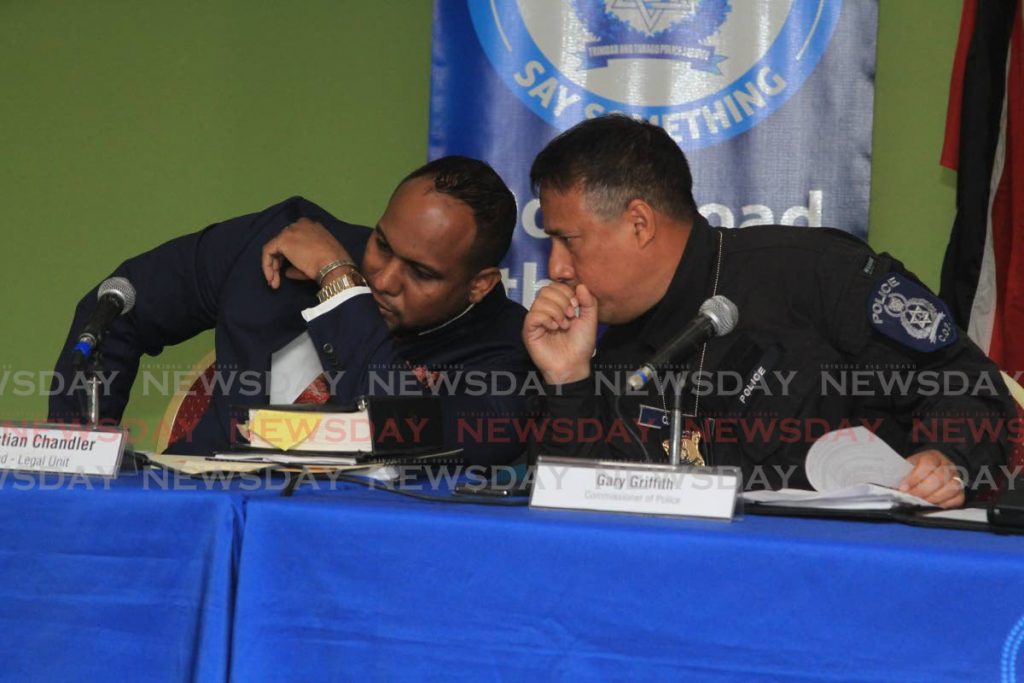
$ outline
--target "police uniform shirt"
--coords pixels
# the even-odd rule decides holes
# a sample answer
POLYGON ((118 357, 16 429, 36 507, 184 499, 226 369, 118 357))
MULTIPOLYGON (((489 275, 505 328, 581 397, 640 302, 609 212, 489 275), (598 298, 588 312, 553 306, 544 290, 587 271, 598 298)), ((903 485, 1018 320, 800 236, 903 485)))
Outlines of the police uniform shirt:
POLYGON ((954 324, 945 305, 889 254, 875 255, 866 244, 846 233, 826 228, 755 226, 737 230, 713 228, 699 215, 665 298, 631 323, 610 327, 600 339, 588 380, 545 389, 548 423, 539 452, 616 459, 666 461, 667 423, 626 431, 643 415, 649 425, 671 405, 671 383, 687 377, 682 404, 689 425, 703 429, 707 464, 742 466, 747 484, 756 487, 809 487, 802 466, 811 442, 829 430, 864 424, 904 456, 935 447, 974 477, 980 467, 1004 465, 1007 451, 1005 429, 1013 408, 996 367, 954 324), (702 352, 661 374, 641 395, 627 395, 625 377, 695 317, 701 303, 717 292, 737 304, 740 319, 734 331, 710 341, 702 352), (579 423, 596 417, 601 428, 579 423), (622 394, 617 419, 615 393, 622 394))

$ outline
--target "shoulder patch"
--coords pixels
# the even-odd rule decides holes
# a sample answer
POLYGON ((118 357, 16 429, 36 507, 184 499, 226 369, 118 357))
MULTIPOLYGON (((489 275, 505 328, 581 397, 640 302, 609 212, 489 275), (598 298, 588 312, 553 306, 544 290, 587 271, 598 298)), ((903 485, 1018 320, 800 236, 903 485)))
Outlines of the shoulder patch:
POLYGON ((882 278, 873 290, 868 303, 869 319, 876 330, 908 347, 921 351, 933 351, 953 344, 958 339, 958 332, 948 308, 943 301, 913 280, 898 272, 890 272, 882 278))

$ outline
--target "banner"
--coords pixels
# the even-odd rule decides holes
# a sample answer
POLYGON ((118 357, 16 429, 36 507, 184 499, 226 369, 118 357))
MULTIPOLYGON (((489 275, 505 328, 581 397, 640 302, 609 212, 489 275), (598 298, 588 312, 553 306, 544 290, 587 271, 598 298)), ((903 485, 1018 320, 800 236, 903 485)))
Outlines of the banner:
POLYGON ((462 154, 491 162, 516 194, 520 211, 518 230, 503 272, 510 296, 528 307, 546 279, 547 240, 528 176, 532 159, 552 137, 586 118, 619 111, 662 126, 688 155, 693 172, 697 205, 713 225, 736 227, 769 223, 838 227, 866 239, 869 194, 877 9, 875 0, 476 0, 435 0, 434 14, 429 156, 462 154))

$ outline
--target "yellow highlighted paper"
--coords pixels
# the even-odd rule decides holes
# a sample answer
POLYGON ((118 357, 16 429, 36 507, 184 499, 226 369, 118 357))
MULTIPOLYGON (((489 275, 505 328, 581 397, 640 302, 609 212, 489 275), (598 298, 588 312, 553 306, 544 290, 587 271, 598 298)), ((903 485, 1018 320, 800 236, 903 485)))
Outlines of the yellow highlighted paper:
POLYGON ((275 448, 285 451, 289 450, 302 443, 317 431, 323 415, 313 414, 305 414, 294 411, 257 410, 249 425, 250 431, 275 448))

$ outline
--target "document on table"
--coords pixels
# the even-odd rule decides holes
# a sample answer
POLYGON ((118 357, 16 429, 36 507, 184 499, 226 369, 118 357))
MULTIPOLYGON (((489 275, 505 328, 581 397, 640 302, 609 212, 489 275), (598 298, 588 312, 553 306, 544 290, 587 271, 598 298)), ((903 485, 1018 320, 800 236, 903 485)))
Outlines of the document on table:
POLYGON ((886 487, 868 483, 825 492, 794 489, 783 489, 775 491, 755 491, 742 493, 742 499, 746 502, 770 505, 811 509, 852 510, 886 510, 898 505, 907 505, 932 507, 932 504, 920 498, 886 487))
POLYGON ((758 504, 813 509, 848 510, 886 510, 898 505, 934 507, 931 503, 895 489, 913 466, 886 443, 863 426, 829 432, 823 436, 810 447, 805 463, 807 478, 815 490, 782 489, 777 491, 755 491, 741 494, 744 501, 758 504))

